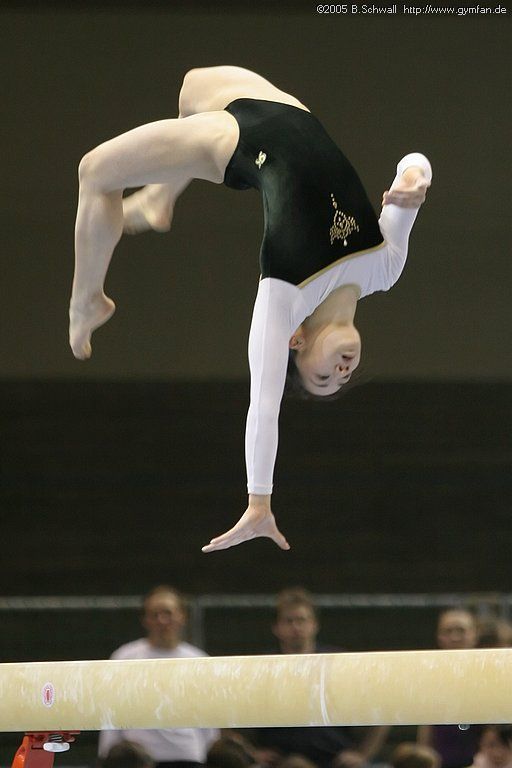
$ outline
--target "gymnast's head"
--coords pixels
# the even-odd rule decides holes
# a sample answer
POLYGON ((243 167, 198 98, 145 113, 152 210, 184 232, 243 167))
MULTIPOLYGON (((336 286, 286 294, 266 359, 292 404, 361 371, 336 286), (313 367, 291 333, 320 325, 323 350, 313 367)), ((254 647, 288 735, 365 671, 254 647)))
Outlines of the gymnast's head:
POLYGON ((288 371, 288 388, 297 392, 301 390, 306 396, 325 397, 336 395, 350 380, 360 361, 361 355, 361 341, 359 333, 352 322, 335 323, 331 322, 318 324, 309 322, 309 317, 295 332, 289 342, 290 356, 288 371))

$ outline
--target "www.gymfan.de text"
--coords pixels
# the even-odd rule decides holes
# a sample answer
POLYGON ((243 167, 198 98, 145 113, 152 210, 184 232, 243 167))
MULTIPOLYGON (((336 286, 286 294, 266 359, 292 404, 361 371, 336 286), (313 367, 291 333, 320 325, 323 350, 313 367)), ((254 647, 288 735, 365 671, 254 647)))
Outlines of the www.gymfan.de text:
POLYGON ((418 6, 402 4, 394 4, 387 6, 379 6, 372 4, 319 4, 315 7, 318 14, 346 14, 350 15, 365 14, 387 14, 391 15, 398 14, 423 15, 456 15, 460 16, 473 15, 507 14, 507 8, 501 5, 491 6, 460 6, 456 7, 444 6, 437 6, 429 4, 422 6, 418 6))

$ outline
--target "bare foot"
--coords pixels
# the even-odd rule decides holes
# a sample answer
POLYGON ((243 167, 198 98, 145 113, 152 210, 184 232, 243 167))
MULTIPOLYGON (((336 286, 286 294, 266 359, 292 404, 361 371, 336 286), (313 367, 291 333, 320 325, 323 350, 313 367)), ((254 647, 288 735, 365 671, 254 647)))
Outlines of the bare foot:
POLYGON ((412 166, 406 169, 396 184, 388 191, 383 192, 382 206, 392 204, 406 208, 419 208, 425 200, 427 190, 430 185, 423 173, 423 169, 418 166, 412 166))
POLYGON ((172 217, 172 207, 167 200, 163 206, 162 201, 158 200, 154 202, 151 199, 151 193, 145 188, 144 188, 123 199, 123 232, 126 234, 136 234, 153 229, 152 230, 163 233, 170 230, 172 217))
POLYGON ((108 321, 115 311, 115 306, 114 302, 103 294, 103 295, 96 297, 85 307, 70 307, 70 328, 69 332, 70 344, 73 353, 76 358, 82 360, 90 358, 92 351, 90 340, 93 331, 108 321))
POLYGON ((218 550, 226 549, 251 539, 259 537, 267 537, 273 540, 281 549, 288 550, 290 546, 284 536, 277 527, 274 516, 271 511, 249 506, 236 525, 225 533, 217 537, 212 539, 208 545, 202 547, 202 551, 206 553, 218 550))

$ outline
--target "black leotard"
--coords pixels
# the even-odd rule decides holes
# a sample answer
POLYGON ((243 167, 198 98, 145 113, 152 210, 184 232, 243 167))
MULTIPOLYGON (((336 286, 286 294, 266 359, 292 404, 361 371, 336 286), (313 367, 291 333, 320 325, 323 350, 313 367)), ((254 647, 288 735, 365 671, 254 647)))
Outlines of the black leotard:
POLYGON ((381 246, 383 239, 376 216, 357 173, 314 116, 305 110, 290 105, 242 97, 232 102, 225 109, 236 118, 240 131, 240 137, 235 151, 226 169, 224 184, 235 189, 258 188, 263 194, 265 228, 260 253, 261 277, 275 277, 297 286, 349 255, 381 246))

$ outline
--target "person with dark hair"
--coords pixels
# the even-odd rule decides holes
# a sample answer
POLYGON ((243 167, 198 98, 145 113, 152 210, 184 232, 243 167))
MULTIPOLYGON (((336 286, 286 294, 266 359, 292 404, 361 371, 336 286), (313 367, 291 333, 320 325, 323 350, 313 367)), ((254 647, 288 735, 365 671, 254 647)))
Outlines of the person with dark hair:
POLYGON ((207 768, 249 768, 255 765, 255 762, 252 750, 248 748, 243 738, 238 737, 238 733, 226 731, 224 735, 213 743, 210 747, 207 754, 207 768))
MULTIPOLYGON (((174 586, 158 585, 145 595, 142 606, 142 624, 146 631, 146 636, 121 646, 112 654, 111 659, 146 659, 203 657, 207 653, 182 640, 187 620, 186 599, 174 586)), ((99 755, 103 758, 110 754, 115 744, 128 740, 144 748, 155 762, 155 768, 201 768, 206 762, 207 751, 210 745, 218 736, 217 729, 179 728, 171 729, 149 729, 105 730, 101 732, 99 742, 99 755)))
POLYGON ((436 635, 438 647, 443 650, 460 649, 470 649, 476 647, 478 638, 476 618, 471 611, 463 607, 455 606, 443 610, 438 614, 436 635))
MULTIPOLYGON (((478 730, 473 726, 468 729, 461 729, 456 725, 423 725, 418 727, 418 743, 434 748, 441 757, 441 768, 464 768, 470 765, 477 748, 478 730)), ((438 615, 436 631, 437 646, 443 650, 460 650, 476 648, 477 640, 477 629, 475 615, 465 607, 453 606, 442 610, 438 615)))
POLYGON ((318 613, 312 595, 305 589, 297 587, 283 590, 277 595, 275 611, 275 617, 272 627, 272 632, 278 642, 280 653, 306 653, 327 652, 340 649, 335 649, 318 644, 317 637, 319 630, 319 624, 318 613))
POLYGON ((409 235, 433 175, 427 158, 418 152, 406 155, 398 164, 395 179, 383 196, 382 212, 378 221, 355 169, 304 104, 258 75, 240 67, 221 66, 195 69, 186 74, 180 94, 180 119, 166 119, 143 125, 98 146, 82 159, 79 169, 80 191, 75 233, 75 270, 70 307, 70 344, 75 357, 86 360, 91 354, 90 334, 112 316, 116 305, 104 294, 104 282, 111 256, 123 232, 169 229, 175 200, 192 179, 202 179, 239 189, 258 188, 264 197, 265 229, 260 252, 261 273, 249 337, 251 389, 246 431, 246 457, 249 503, 238 524, 202 548, 206 552, 227 548, 258 536, 270 537, 283 550, 290 546, 277 527, 271 509, 272 478, 278 443, 278 419, 291 348, 304 388, 316 395, 330 396, 349 381, 361 358, 361 339, 353 323, 358 300, 375 292, 390 290, 405 266, 409 235), (124 189, 147 185, 124 200, 124 189))
MULTIPOLYGON (((364 728, 353 728, 342 726, 323 726, 319 727, 273 727, 257 729, 254 738, 257 745, 256 759, 259 764, 268 768, 280 768, 282 759, 293 756, 310 761, 319 768, 360 768, 368 764, 379 751, 390 728, 383 726, 364 728)), ((280 652, 287 654, 303 654, 339 652, 340 648, 322 644, 317 641, 320 626, 313 596, 303 588, 281 590, 276 599, 276 615, 271 629, 278 642, 280 652)))
POLYGON ((128 741, 123 741, 112 746, 108 753, 98 764, 98 768, 154 768, 155 764, 147 752, 138 744, 128 741))
POLYGON ((482 648, 504 648, 512 646, 512 623, 506 619, 498 617, 485 617, 477 621, 477 632, 478 640, 477 647, 482 648))
POLYGON ((479 751, 475 756, 472 768, 512 768, 512 725, 506 724, 489 724, 480 726, 479 751))

